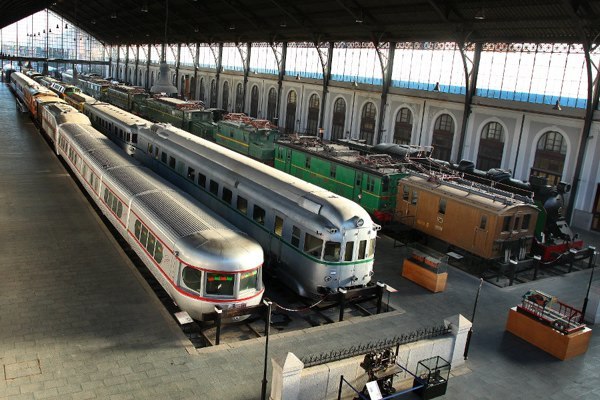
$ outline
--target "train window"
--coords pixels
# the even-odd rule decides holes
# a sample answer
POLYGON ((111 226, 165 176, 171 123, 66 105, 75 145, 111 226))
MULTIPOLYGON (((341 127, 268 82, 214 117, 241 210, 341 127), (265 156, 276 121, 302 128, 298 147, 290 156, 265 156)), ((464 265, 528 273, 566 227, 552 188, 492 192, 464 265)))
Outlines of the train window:
POLYGON ((209 188, 210 192, 216 196, 218 195, 219 186, 218 182, 214 181, 215 180, 210 180, 209 188))
POLYGON ((150 143, 148 143, 148 148, 147 146, 148 151, 147 149, 148 154, 152 155, 153 151, 153 145, 150 143))
POLYGON ((443 198, 440 198, 438 206, 438 213, 444 215, 445 215, 446 211, 447 200, 443 198))
POLYGON ((305 162, 305 167, 306 169, 310 169, 311 165, 311 157, 307 156, 306 155, 305 162))
POLYGON ((330 177, 334 179, 336 178, 336 166, 337 168, 336 164, 331 164, 330 167, 330 177))
POLYGON ((198 173, 198 185, 203 188, 205 187, 206 183, 206 176, 204 174, 198 173))
POLYGON ((155 150, 155 159, 158 159, 159 149, 158 147, 155 147, 154 152, 155 150))
POLYGON ((418 201, 419 192, 417 190, 413 190, 412 193, 411 204, 413 205, 417 205, 418 201))
POLYGON ((188 288, 193 290, 200 293, 202 277, 202 272, 196 269, 189 267, 185 267, 182 272, 182 278, 184 283, 188 288))
POLYGON ((389 178, 387 175, 382 177, 382 192, 387 192, 389 189, 389 178))
POLYGON ((134 134, 136 133, 132 134, 132 143, 137 143, 138 141, 138 134, 134 134))
POLYGON ((163 152, 161 152, 161 161, 166 164, 167 162, 167 152, 166 154, 163 150, 163 152))
POLYGON ((480 224, 479 228, 483 230, 485 230, 487 226, 487 217, 486 215, 482 215, 480 220, 480 224))
POLYGON ((188 166, 187 174, 187 178, 192 181, 196 180, 195 179, 195 170, 193 168, 189 167, 188 166))
POLYGON ((375 253, 376 240, 375 239, 371 239, 369 242, 369 249, 368 256, 373 256, 375 253))
POLYGON ((131 135, 128 131, 127 136, 127 142, 131 142, 131 135))
POLYGON ((258 289, 258 270, 252 270, 254 271, 245 272, 240 274, 240 291, 250 290, 254 289, 258 289))
POLYGON ((176 164, 176 160, 172 155, 171 157, 170 155, 169 160, 168 166, 173 169, 175 169, 176 164))
POLYGON ((370 192, 374 192, 375 182, 375 178, 370 176, 367 176, 367 183, 366 190, 370 192))
POLYGON ((259 206, 255 205, 254 204, 253 217, 254 221, 258 222, 259 224, 264 225, 265 217, 265 210, 259 206))
POLYGON ((510 226, 511 218, 510 216, 506 216, 505 218, 504 216, 502 232, 507 232, 510 230, 510 226))
POLYGON ((148 235, 148 229, 144 226, 142 226, 142 229, 140 237, 140 241, 141 245, 145 247, 147 241, 148 235))
POLYGON ((136 220, 135 223, 135 236, 138 240, 140 238, 141 230, 141 226, 142 226, 140 221, 138 220, 136 220))
POLYGON ((109 196, 109 192, 107 188, 105 188, 104 194, 103 198, 105 203, 108 203, 109 196))
POLYGON ((122 202, 118 201, 117 208, 117 215, 120 219, 122 216, 123 206, 122 202))
POLYGON ((521 229, 526 230, 530 229, 529 228, 531 217, 531 215, 530 214, 526 214, 523 216, 523 220, 522 224, 521 229))
POLYGON ((306 232, 304 243, 304 251, 309 254, 318 258, 320 258, 323 244, 323 240, 320 239, 306 232))
POLYGON ((232 296, 234 289, 234 274, 218 273, 207 273, 206 294, 215 295, 223 295, 232 296))
POLYGON ((246 214, 247 212, 247 200, 244 198, 238 195, 237 200, 237 208, 241 213, 246 214))
POLYGON ((232 200, 233 194, 231 190, 225 187, 223 187, 222 192, 222 200, 228 204, 229 205, 230 205, 232 200))
POLYGON ((283 232, 283 220, 281 217, 277 216, 275 216, 274 231, 274 232, 277 236, 281 237, 283 232))
POLYGON ((328 241, 325 243, 325 247, 323 259, 326 261, 338 261, 340 260, 341 250, 341 243, 337 242, 334 242, 328 241))
POLYGON ((359 249, 358 260, 361 260, 366 258, 366 251, 367 241, 365 240, 361 240, 359 243, 359 249))
POLYGON ((403 200, 407 202, 408 202, 409 198, 410 191, 409 190, 406 186, 403 186, 403 200))
POLYGON ((514 226, 513 225, 513 230, 516 231, 520 228, 520 217, 516 216, 518 217, 515 217, 514 226))
POLYGON ((155 247, 154 258, 157 262, 157 263, 161 263, 163 258, 163 247, 161 243, 159 242, 157 242, 155 247))
POLYGON ((299 247, 300 239, 301 232, 299 228, 295 226, 293 226, 292 235, 291 244, 296 247, 299 247))
POLYGON ((353 257, 353 252, 354 242, 352 241, 350 241, 346 243, 344 258, 344 261, 352 261, 353 257))
POLYGON ((156 240, 154 236, 153 235, 149 233, 148 237, 148 241, 146 247, 147 250, 150 255, 153 256, 156 240))

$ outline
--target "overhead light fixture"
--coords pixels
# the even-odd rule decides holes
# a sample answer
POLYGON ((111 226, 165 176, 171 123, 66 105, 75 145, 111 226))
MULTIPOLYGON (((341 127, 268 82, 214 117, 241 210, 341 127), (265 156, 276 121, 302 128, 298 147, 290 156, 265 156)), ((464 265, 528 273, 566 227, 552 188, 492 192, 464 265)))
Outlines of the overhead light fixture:
POLYGON ((300 76, 298 73, 296 76, 296 80, 300 80, 300 76))
POLYGON ((56 29, 59 29, 60 27, 58 23, 56 26, 56 29))
POLYGON ((112 19, 116 19, 117 17, 117 16, 116 12, 113 12, 110 17, 112 19))
POLYGON ((144 3, 141 8, 141 12, 146 13, 148 12, 148 7, 147 3, 144 3))
POLYGON ((560 102, 558 99, 553 107, 554 111, 555 110, 561 111, 562 109, 561 104, 560 106, 560 102))
POLYGON ((65 29, 68 29, 68 24, 65 24, 65 29))
POLYGON ((439 92, 440 90, 440 86, 439 82, 436 82, 435 87, 434 85, 433 91, 439 92))
POLYGON ((285 20, 284 20, 280 23, 280 27, 282 28, 286 28, 287 26, 287 24, 285 20))
POLYGON ((236 28, 235 24, 232 24, 229 28, 229 30, 235 30, 236 28))
POLYGON ((485 12, 482 6, 475 14, 474 19, 479 20, 484 20, 486 19, 485 12))
POLYGON ((96 20, 94 19, 93 19, 89 22, 91 22, 91 24, 95 25, 96 24, 96 20))
POLYGON ((197 27, 195 27, 194 30, 194 32, 197 32, 195 33, 199 32, 199 28, 197 27))

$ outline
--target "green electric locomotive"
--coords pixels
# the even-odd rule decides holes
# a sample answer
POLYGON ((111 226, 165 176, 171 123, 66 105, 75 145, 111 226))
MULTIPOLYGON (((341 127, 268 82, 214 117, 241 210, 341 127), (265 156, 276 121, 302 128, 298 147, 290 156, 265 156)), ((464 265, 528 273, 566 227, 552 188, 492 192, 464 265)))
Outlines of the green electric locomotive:
POLYGON ((391 222, 395 208, 398 183, 408 175, 403 164, 395 161, 391 157, 384 155, 362 155, 358 152, 340 144, 324 143, 312 136, 310 137, 288 137, 275 142, 275 152, 274 167, 283 171, 329 190, 337 194, 357 202, 381 223, 391 222))
POLYGON ((266 164, 273 166, 274 152, 274 142, 279 138, 279 130, 267 120, 261 120, 252 118, 240 113, 231 113, 226 115, 223 120, 217 122, 217 130, 214 141, 219 144, 232 150, 250 157, 266 164))

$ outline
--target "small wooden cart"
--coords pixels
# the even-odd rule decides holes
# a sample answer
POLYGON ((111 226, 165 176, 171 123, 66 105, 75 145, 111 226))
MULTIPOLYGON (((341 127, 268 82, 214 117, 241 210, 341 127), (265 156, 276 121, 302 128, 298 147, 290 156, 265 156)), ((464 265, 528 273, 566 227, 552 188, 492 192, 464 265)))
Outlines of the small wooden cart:
POLYGON ((429 255, 419 250, 415 249, 410 257, 404 260, 402 270, 402 276, 435 293, 444 291, 446 286, 447 278, 447 263, 441 258, 429 255))

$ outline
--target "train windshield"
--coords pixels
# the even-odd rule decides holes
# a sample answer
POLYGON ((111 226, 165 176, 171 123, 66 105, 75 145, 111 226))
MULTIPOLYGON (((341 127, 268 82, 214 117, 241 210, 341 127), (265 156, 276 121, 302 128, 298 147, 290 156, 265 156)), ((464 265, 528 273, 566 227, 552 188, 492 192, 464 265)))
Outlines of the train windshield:
POLYGON ((201 286, 201 271, 189 267, 185 267, 182 272, 182 278, 184 283, 186 287, 197 292, 200 292, 201 286))
POLYGON ((324 255, 323 257, 325 261, 339 261, 340 259, 341 247, 341 243, 337 242, 332 242, 328 241, 325 245, 324 255))
POLYGON ((259 277, 258 270, 252 270, 254 271, 245 272, 240 274, 240 292, 247 290, 258 290, 259 277))
POLYGON ((206 295, 233 296, 234 292, 235 275, 226 273, 206 273, 206 295))

